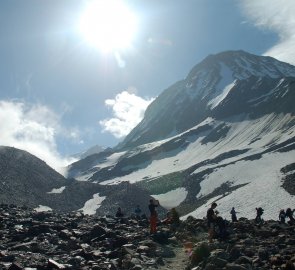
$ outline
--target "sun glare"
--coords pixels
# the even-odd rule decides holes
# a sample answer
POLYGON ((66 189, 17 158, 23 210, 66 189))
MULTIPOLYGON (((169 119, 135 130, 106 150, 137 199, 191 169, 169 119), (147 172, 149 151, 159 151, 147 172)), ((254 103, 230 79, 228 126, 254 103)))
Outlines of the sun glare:
POLYGON ((131 45, 135 35, 137 23, 136 17, 121 0, 92 0, 87 6, 80 19, 79 29, 82 35, 89 45, 93 46, 105 52, 120 50, 130 46, 131 45))

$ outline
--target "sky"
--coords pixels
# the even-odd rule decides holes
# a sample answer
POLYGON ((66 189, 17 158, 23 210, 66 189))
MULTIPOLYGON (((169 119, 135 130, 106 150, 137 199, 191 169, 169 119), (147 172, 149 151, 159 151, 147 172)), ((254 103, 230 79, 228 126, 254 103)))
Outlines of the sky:
POLYGON ((228 50, 243 50, 259 55, 268 55, 295 65, 295 0, 148 0, 98 0, 94 1, 78 0, 2 0, 0 7, 0 145, 12 146, 28 151, 44 160, 51 166, 57 169, 72 161, 71 155, 85 150, 95 145, 110 147, 117 145, 142 119, 146 108, 160 93, 177 81, 185 78, 189 71, 208 55, 228 50))

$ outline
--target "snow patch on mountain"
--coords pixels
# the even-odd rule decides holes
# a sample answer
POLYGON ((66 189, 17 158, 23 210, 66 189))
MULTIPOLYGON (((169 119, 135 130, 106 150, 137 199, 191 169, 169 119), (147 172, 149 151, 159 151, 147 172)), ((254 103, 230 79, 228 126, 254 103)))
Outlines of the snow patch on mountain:
POLYGON ((230 91, 234 86, 236 82, 235 81, 231 83, 230 83, 224 87, 221 93, 216 97, 211 100, 208 104, 209 105, 211 105, 211 109, 212 109, 218 106, 225 98, 230 91))
POLYGON ((49 192, 46 193, 50 194, 60 194, 61 193, 65 190, 66 186, 62 186, 64 187, 56 188, 53 189, 49 192))
POLYGON ((37 212, 45 212, 52 211, 52 208, 51 208, 47 206, 40 205, 36 208, 33 209, 37 212))
POLYGON ((185 188, 177 188, 166 193, 155 195, 150 195, 159 201, 164 208, 169 209, 176 207, 182 202, 183 202, 186 197, 188 192, 187 191, 185 188))
POLYGON ((80 209, 77 211, 82 211, 84 214, 93 215, 95 214, 97 209, 101 206, 101 204, 106 197, 104 196, 99 197, 99 193, 93 195, 93 198, 85 202, 84 206, 80 209))
POLYGON ((224 63, 220 63, 220 74, 221 78, 219 82, 216 86, 216 91, 215 89, 214 95, 208 105, 211 105, 211 109, 215 108, 218 104, 219 105, 233 87, 235 85, 235 81, 233 78, 232 74, 232 70, 227 67, 224 63))

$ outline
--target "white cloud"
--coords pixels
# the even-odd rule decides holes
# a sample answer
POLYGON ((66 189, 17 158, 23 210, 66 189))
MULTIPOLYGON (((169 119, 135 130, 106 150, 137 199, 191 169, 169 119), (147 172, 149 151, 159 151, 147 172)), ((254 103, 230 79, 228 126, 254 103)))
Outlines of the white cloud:
POLYGON ((135 90, 132 87, 132 91, 124 91, 116 95, 115 99, 109 99, 105 101, 105 105, 111 108, 114 117, 112 118, 103 120, 98 123, 103 127, 103 131, 109 132, 119 139, 127 135, 142 119, 145 111, 148 105, 154 100, 153 98, 147 99, 142 98, 134 94, 135 90))
POLYGON ((57 150, 56 143, 56 137, 59 131, 62 130, 59 124, 60 118, 47 107, 42 105, 31 105, 29 106, 21 102, 9 101, 0 101, 0 144, 2 145, 15 147, 27 151, 45 161, 50 166, 62 173, 62 167, 67 165, 70 161, 60 156, 57 150))
POLYGON ((289 62, 287 63, 295 64, 295 15, 295 0, 285 0, 281 1, 275 0, 244 0, 242 3, 242 7, 246 14, 250 19, 254 21, 255 25, 261 28, 272 30, 278 34, 279 40, 277 44, 265 52, 265 56, 266 55, 272 56, 282 61, 289 62))

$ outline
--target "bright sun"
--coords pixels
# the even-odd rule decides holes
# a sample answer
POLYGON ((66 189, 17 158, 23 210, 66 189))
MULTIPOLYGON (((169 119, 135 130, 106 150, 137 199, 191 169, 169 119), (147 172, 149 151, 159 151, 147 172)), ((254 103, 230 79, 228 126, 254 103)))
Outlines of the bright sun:
POLYGON ((105 52, 115 51, 123 49, 131 45, 132 42, 135 35, 137 25, 137 21, 136 17, 121 0, 92 0, 87 6, 81 17, 79 25, 79 30, 87 42, 91 45, 105 52))

